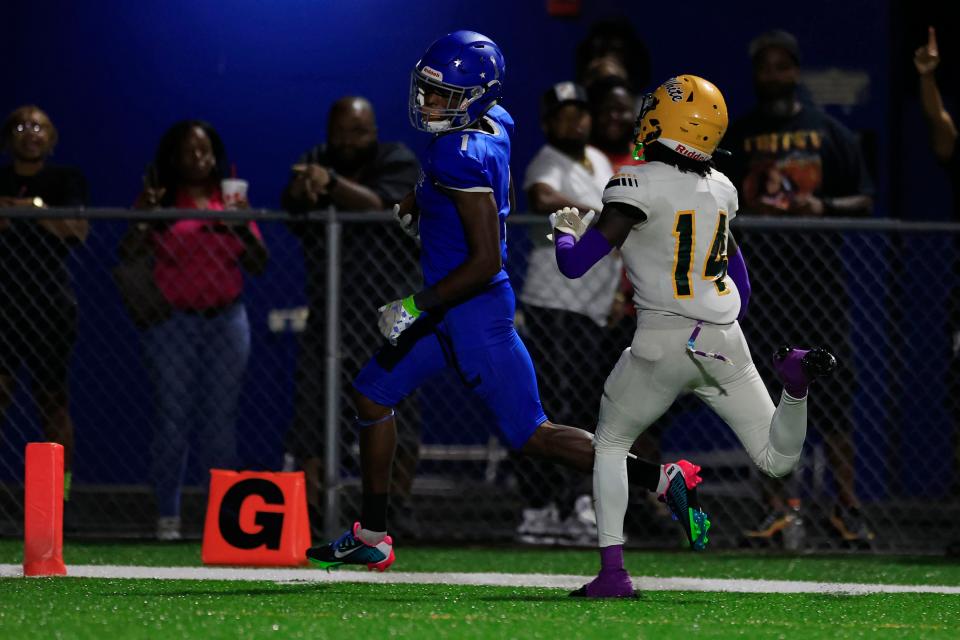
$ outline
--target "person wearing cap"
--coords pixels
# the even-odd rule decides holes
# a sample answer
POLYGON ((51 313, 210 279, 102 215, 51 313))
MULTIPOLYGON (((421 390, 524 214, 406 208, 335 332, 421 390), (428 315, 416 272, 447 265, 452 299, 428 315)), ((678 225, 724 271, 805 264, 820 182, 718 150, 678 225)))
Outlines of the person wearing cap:
MULTIPOLYGON (((775 30, 758 35, 749 45, 756 99, 755 108, 732 124, 720 145, 732 155, 718 158, 718 164, 738 189, 741 215, 768 215, 796 217, 845 217, 870 215, 873 189, 857 139, 852 132, 805 97, 800 86, 801 53, 797 39, 787 31, 775 30)), ((802 337, 833 349, 842 365, 829 389, 824 388, 822 400, 810 406, 810 426, 821 434, 837 488, 837 503, 828 509, 826 533, 841 546, 866 546, 874 538, 861 513, 856 493, 851 413, 855 380, 850 342, 850 304, 844 272, 841 234, 824 232, 806 236, 766 233, 766 237, 746 241, 748 246, 768 246, 770 250, 750 254, 754 272, 764 276, 756 279, 751 301, 753 322, 743 323, 748 342, 761 352, 802 337)), ((814 520, 803 515, 796 482, 764 481, 769 510, 757 526, 744 532, 748 541, 771 545, 785 539, 791 548, 801 548, 814 520)), ((765 381, 772 379, 769 363, 757 362, 765 381)))
MULTIPOLYGON (((545 239, 546 231, 531 231, 534 243, 521 296, 523 319, 522 332, 538 373, 544 406, 553 418, 564 424, 594 425, 604 378, 618 351, 605 345, 608 318, 619 283, 620 259, 611 255, 577 283, 564 278, 556 264, 552 247, 545 239), (595 354, 612 353, 608 360, 595 354)), ((589 144, 592 122, 586 89, 572 82, 559 82, 548 89, 541 98, 541 125, 547 141, 528 166, 523 184, 531 212, 545 215, 564 207, 576 207, 582 211, 600 208, 603 189, 614 170, 603 152, 589 144)), ((577 478, 560 469, 525 459, 516 466, 523 490, 529 501, 516 535, 519 541, 531 543, 552 542, 593 543, 596 533, 591 500, 575 497, 577 478)))

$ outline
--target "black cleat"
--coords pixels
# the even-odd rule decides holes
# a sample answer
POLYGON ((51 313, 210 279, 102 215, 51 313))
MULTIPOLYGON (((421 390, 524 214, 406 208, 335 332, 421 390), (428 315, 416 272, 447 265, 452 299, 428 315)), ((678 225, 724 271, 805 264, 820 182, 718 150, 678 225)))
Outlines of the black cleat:
POLYGON ((819 347, 809 350, 800 349, 782 345, 773 355, 773 368, 788 394, 795 398, 805 398, 810 383, 817 379, 831 375, 839 367, 836 358, 827 350, 819 347))

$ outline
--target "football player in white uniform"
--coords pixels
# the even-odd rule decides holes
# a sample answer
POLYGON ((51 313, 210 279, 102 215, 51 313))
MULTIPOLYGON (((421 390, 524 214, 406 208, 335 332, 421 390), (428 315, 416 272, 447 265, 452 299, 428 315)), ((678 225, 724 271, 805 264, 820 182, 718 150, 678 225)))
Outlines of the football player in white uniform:
MULTIPOLYGON (((595 440, 594 489, 602 567, 596 579, 573 594, 591 597, 625 597, 634 593, 622 560, 623 523, 628 497, 626 459, 631 443, 683 393, 693 392, 731 427, 756 465, 766 474, 780 477, 795 469, 806 436, 807 390, 813 379, 831 373, 837 364, 833 355, 822 349, 804 350, 785 347, 774 354, 774 367, 784 387, 780 403, 775 407, 753 363, 738 322, 746 311, 750 288, 743 258, 728 228, 738 209, 737 191, 725 175, 714 169, 711 159, 729 121, 723 96, 712 83, 692 75, 673 77, 644 99, 637 123, 637 147, 647 163, 620 168, 605 188, 602 211, 593 227, 589 227, 592 212, 581 217, 576 209, 564 209, 553 214, 556 259, 565 276, 576 279, 614 248, 619 248, 632 283, 638 312, 638 327, 630 347, 626 349, 606 381, 595 440)), ((667 468, 668 481, 659 493, 667 503, 690 499, 685 527, 692 549, 705 548, 709 522, 695 503, 696 467, 682 461, 667 468), (689 493, 673 478, 683 479, 689 493)))

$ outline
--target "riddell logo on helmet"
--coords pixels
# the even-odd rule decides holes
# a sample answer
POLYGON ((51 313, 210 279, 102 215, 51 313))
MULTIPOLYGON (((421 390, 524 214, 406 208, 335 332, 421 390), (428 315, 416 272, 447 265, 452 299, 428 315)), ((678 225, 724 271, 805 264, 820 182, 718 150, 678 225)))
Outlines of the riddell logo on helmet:
POLYGON ((708 160, 710 156, 694 149, 688 149, 683 145, 678 143, 675 148, 674 151, 685 157, 698 161, 703 161, 708 160))
POLYGON ((443 81, 443 76, 442 72, 435 70, 428 66, 424 66, 421 70, 423 74, 439 81, 443 81))

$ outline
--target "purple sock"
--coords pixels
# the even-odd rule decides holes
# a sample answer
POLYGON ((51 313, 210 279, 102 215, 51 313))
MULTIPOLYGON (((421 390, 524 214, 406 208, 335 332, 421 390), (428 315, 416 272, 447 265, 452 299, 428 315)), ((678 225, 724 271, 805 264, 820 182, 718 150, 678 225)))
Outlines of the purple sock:
POLYGON ((779 362, 774 362, 774 367, 783 385, 784 390, 793 398, 800 399, 806 397, 810 382, 800 363, 809 350, 793 349, 779 362))
POLYGON ((616 570, 623 569, 623 545, 612 545, 600 549, 601 561, 601 571, 616 570))

